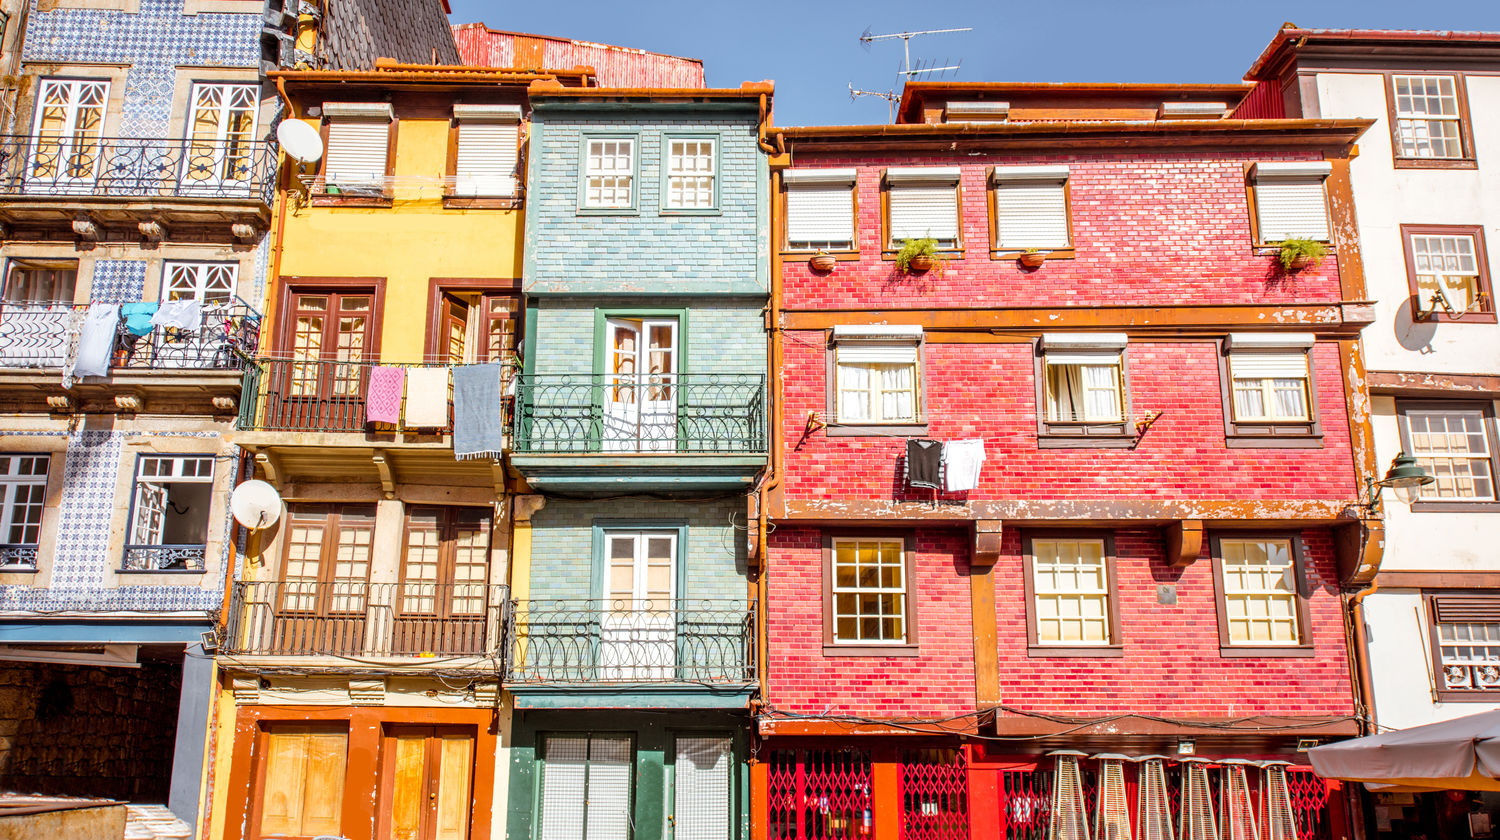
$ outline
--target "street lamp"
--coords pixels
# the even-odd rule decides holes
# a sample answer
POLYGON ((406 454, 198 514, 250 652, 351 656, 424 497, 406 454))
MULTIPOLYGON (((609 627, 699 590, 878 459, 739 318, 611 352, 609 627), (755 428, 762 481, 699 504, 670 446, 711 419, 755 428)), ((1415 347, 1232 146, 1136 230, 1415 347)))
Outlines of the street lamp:
POLYGON ((1419 495, 1418 488, 1434 483, 1436 479, 1421 467, 1414 456, 1401 452, 1393 460, 1384 478, 1378 481, 1370 477, 1366 477, 1366 486, 1370 496, 1368 506, 1373 513, 1379 510, 1381 492, 1385 487, 1394 489, 1399 500, 1408 505, 1419 495))

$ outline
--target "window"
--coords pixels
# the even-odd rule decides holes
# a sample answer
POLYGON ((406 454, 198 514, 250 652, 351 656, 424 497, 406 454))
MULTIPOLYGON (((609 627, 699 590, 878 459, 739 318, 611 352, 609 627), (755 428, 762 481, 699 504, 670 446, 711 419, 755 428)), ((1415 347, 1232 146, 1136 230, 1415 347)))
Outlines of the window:
POLYGON ((428 359, 457 364, 467 364, 507 360, 515 355, 518 340, 520 301, 518 291, 503 291, 475 281, 433 281, 433 302, 435 317, 429 323, 428 359))
POLYGON ((1103 652, 1120 644, 1113 603, 1114 574, 1109 541, 1102 538, 1070 537, 1029 537, 1026 555, 1029 614, 1029 643, 1032 648, 1048 648, 1056 650, 1032 652, 1065 652, 1069 654, 1103 652))
POLYGON ((551 735, 543 737, 539 831, 538 836, 546 840, 617 840, 631 837, 633 822, 632 779, 635 773, 633 742, 628 735, 551 735))
POLYGON ((1037 363, 1039 443, 1049 446, 1104 446, 1128 444, 1134 437, 1128 426, 1128 395, 1126 385, 1125 350, 1127 338, 1124 334, 1048 333, 1041 338, 1037 363))
POLYGON ((855 251, 854 223, 855 215, 855 169, 843 169, 790 169, 783 173, 786 196, 786 248, 791 251, 855 251))
POLYGON ((1403 225, 1401 229, 1404 242, 1409 292, 1413 295, 1412 313, 1431 313, 1431 318, 1440 321, 1473 321, 1493 323, 1496 317, 1483 229, 1475 226, 1403 225))
POLYGON ((1221 648, 1253 650, 1303 646, 1304 606, 1300 581, 1302 562, 1300 541, 1296 537, 1216 537, 1214 556, 1220 615, 1221 648))
POLYGON ((1436 481, 1419 489, 1420 494, 1413 502, 1413 510, 1472 510, 1477 502, 1495 503, 1496 441, 1492 411, 1488 403, 1438 402, 1398 402, 1397 409, 1404 450, 1416 457, 1420 466, 1436 481))
POLYGON ((388 103, 325 103, 322 108, 327 122, 326 149, 323 159, 323 177, 326 193, 336 195, 352 192, 357 195, 379 195, 384 193, 389 169, 389 153, 394 123, 392 106, 388 103))
POLYGON ((901 430, 914 431, 924 423, 922 408, 921 328, 889 325, 867 326, 840 326, 834 328, 829 375, 830 433, 838 433, 834 426, 841 426, 843 433, 857 433, 863 426, 875 426, 886 432, 901 430))
POLYGON ((27 177, 33 183, 45 183, 64 188, 75 185, 88 189, 97 172, 100 160, 105 108, 108 100, 109 82, 101 80, 43 79, 38 93, 31 154, 27 177))
POLYGON ((35 569, 45 498, 50 456, 43 454, 0 453, 0 570, 35 569))
POLYGON ((891 167, 885 172, 887 212, 887 249, 899 249, 908 239, 934 238, 941 249, 956 250, 961 246, 958 217, 959 167, 891 167))
POLYGON ((1220 367, 1223 389, 1226 439, 1231 447, 1310 447, 1320 445, 1320 429, 1317 422, 1310 353, 1316 337, 1309 333, 1233 333, 1224 341, 1220 367))
POLYGON ((1302 162, 1260 162, 1251 167, 1251 175, 1257 244, 1277 244, 1290 238, 1329 241, 1329 217, 1325 191, 1325 180, 1331 173, 1331 165, 1325 161, 1302 162))
POLYGON ((259 105, 259 84, 198 83, 193 86, 188 128, 190 144, 182 175, 183 181, 190 185, 224 185, 250 181, 256 165, 255 156, 256 127, 259 105))
POLYGON ((842 646, 881 648, 916 644, 915 628, 909 618, 908 583, 913 559, 905 537, 830 537, 825 538, 825 574, 827 606, 825 618, 825 651, 837 654, 842 646))
POLYGON ((511 197, 517 194, 517 178, 521 109, 514 105, 470 104, 455 104, 453 110, 456 127, 456 151, 451 174, 454 179, 451 195, 461 197, 511 197))
MULTIPOLYGON (((681 531, 675 530, 603 530, 601 537, 604 552, 603 611, 601 617, 599 660, 601 677, 606 680, 670 680, 676 675, 677 655, 677 563, 681 531)), ((686 631, 690 639, 695 631, 686 631)))
POLYGON ((1070 249, 1072 245, 1068 187, 1068 168, 1064 166, 997 166, 992 170, 993 234, 993 251, 1013 251, 1030 249, 1049 250, 1070 249))
POLYGON ((679 735, 674 739, 672 821, 675 840, 728 840, 732 837, 731 822, 736 810, 731 797, 733 757, 733 739, 726 735, 679 735))
POLYGON ((138 457, 133 496, 130 537, 125 549, 123 568, 128 571, 203 570, 210 508, 213 498, 213 456, 167 456, 143 455, 138 457))
POLYGON ((407 512, 402 554, 400 616, 434 616, 453 624, 479 619, 481 631, 485 612, 489 565, 490 510, 485 508, 411 507, 407 512))
POLYGON ((205 306, 228 307, 235 299, 238 263, 192 262, 170 262, 165 262, 162 300, 194 300, 205 306))
POLYGON ((1428 609, 1431 622, 1431 641, 1438 677, 1437 693, 1440 700, 1482 699, 1500 692, 1500 597, 1466 593, 1427 594, 1428 609))
POLYGON ((375 518, 375 505, 316 506, 298 505, 288 507, 283 545, 281 613, 364 616, 369 577, 375 518))
POLYGON ((1449 75, 1431 76, 1392 76, 1393 102, 1393 135, 1396 158, 1462 159, 1468 156, 1469 138, 1467 134, 1467 103, 1463 101, 1459 77, 1449 75))
POLYGON ((636 202, 634 187, 636 142, 635 138, 613 137, 609 138, 588 138, 584 140, 585 157, 584 180, 580 205, 583 210, 633 210, 636 202))
POLYGON ((261 762, 261 793, 256 798, 260 811, 258 836, 304 836, 339 835, 348 749, 347 730, 318 725, 278 724, 266 731, 264 757, 261 762))
POLYGON ((667 137, 664 141, 666 148, 665 181, 662 208, 669 211, 715 211, 718 206, 717 171, 717 140, 709 137, 667 137))
POLYGON ((13 259, 9 262, 4 291, 4 301, 8 303, 73 304, 78 267, 77 260, 47 260, 13 259))

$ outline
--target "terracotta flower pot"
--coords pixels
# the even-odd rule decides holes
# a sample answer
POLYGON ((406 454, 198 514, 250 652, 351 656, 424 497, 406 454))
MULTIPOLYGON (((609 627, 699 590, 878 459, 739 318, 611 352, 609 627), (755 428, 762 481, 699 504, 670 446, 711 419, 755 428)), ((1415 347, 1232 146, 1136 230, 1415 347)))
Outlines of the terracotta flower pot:
POLYGON ((1021 265, 1027 268, 1039 268, 1046 262, 1046 254, 1038 252, 1032 252, 1030 253, 1022 253, 1019 257, 1019 261, 1021 265))
POLYGON ((833 256, 825 254, 813 255, 809 260, 809 264, 812 270, 825 273, 830 272, 835 268, 836 261, 833 256))
POLYGON ((935 256, 919 255, 911 258, 908 264, 910 273, 924 273, 933 269, 937 266, 938 260, 935 256))
POLYGON ((1307 268, 1313 264, 1313 259, 1309 256, 1304 254, 1294 257, 1290 264, 1290 270, 1297 271, 1307 268))

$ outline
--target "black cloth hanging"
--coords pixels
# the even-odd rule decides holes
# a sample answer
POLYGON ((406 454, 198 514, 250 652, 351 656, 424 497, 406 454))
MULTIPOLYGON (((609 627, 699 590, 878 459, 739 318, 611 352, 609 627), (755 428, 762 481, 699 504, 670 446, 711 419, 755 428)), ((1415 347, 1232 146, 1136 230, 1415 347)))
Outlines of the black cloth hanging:
POLYGON ((906 450, 906 462, 907 484, 911 487, 938 489, 941 485, 941 456, 943 447, 941 442, 923 439, 908 439, 906 450))

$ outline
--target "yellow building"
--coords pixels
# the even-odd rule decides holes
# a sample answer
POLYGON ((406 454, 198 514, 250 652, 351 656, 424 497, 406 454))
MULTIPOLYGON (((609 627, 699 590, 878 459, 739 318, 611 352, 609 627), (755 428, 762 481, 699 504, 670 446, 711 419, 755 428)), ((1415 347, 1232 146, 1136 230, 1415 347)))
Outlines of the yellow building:
POLYGON ((273 484, 285 503, 278 522, 249 535, 221 646, 211 838, 257 838, 277 835, 479 840, 502 834, 510 714, 500 695, 507 616, 511 485, 501 461, 521 314, 520 281, 528 82, 543 77, 571 85, 588 83, 587 72, 537 74, 467 68, 383 64, 368 72, 301 71, 272 74, 293 117, 309 124, 322 139, 318 160, 302 163, 285 156, 274 217, 262 356, 248 375, 233 442, 254 456, 257 477, 273 484))

